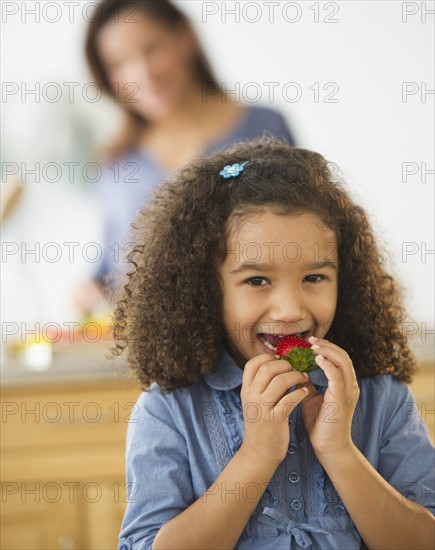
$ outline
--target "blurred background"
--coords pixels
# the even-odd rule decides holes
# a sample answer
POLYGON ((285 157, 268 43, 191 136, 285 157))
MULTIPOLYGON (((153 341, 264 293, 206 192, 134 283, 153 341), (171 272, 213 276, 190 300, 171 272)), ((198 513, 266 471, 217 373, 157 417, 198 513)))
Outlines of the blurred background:
MULTIPOLYGON (((119 244, 107 241, 108 193, 101 190, 108 172, 115 178, 117 157, 109 157, 125 120, 121 96, 101 93, 85 57, 86 33, 98 14, 98 2, 29 2, 2 1, 1 62, 2 66, 1 135, 2 324, 3 464, 2 548, 114 548, 128 490, 123 479, 124 437, 130 411, 140 391, 122 370, 122 360, 109 365, 103 356, 108 344, 107 325, 111 309, 100 292, 105 258, 112 257, 115 269, 123 270, 124 235, 119 234, 119 244)), ((434 2, 365 1, 339 2, 205 2, 188 0, 171 2, 190 20, 219 86, 202 100, 233 106, 234 118, 241 117, 241 109, 264 108, 281 114, 281 134, 288 130, 296 145, 318 151, 338 167, 355 198, 367 209, 392 269, 403 286, 409 318, 404 328, 423 367, 413 386, 419 408, 406 414, 420 414, 433 432, 434 294, 434 158, 434 2)), ((112 74, 120 75, 122 36, 111 33, 106 38, 112 74)), ((137 5, 126 0, 122 20, 138 28, 137 5)), ((158 101, 143 108, 149 123, 157 120, 158 101)), ((136 139, 136 145, 154 151, 159 135, 153 140, 136 139)), ((168 171, 182 163, 167 163, 168 171)))

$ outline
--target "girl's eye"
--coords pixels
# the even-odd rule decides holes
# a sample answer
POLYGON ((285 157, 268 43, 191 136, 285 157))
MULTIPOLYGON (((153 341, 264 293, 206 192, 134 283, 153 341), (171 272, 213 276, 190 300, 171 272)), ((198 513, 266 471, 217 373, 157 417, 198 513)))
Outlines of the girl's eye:
POLYGON ((264 286, 266 283, 267 285, 267 280, 263 277, 252 277, 247 280, 247 284, 251 285, 252 286, 264 286))
POLYGON ((309 282, 310 283, 318 283, 325 279, 326 278, 322 275, 310 275, 306 277, 305 276, 305 281, 309 282))

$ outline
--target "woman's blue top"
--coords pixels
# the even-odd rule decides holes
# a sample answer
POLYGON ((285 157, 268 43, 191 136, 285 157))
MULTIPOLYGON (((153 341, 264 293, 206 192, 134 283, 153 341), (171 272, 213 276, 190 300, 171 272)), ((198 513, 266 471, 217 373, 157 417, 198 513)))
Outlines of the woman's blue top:
MULTIPOLYGON (((121 158, 104 167, 97 191, 98 199, 104 234, 101 250, 102 254, 101 260, 96 264, 95 278, 100 280, 114 269, 122 274, 125 255, 131 248, 127 243, 130 225, 139 210, 150 197, 154 189, 162 183, 168 174, 145 149, 136 149, 127 153, 121 158)), ((231 145, 241 140, 253 139, 262 136, 264 132, 278 138, 282 138, 294 146, 294 140, 284 119, 279 113, 267 108, 251 106, 247 108, 243 118, 232 132, 209 146, 203 153, 209 153, 231 145)))
MULTIPOLYGON (((149 391, 141 394, 131 415, 127 437, 127 474, 128 502, 120 534, 119 549, 150 549, 159 529, 201 497, 214 482, 243 442, 243 420, 240 393, 242 371, 228 354, 224 354, 213 373, 187 387, 164 394, 155 383, 149 391)), ((366 548, 356 528, 328 476, 317 459, 309 440, 299 405, 291 413, 289 422, 290 442, 286 458, 279 466, 236 545, 240 549, 273 550, 306 548, 348 550, 366 548)), ((418 503, 435 513, 434 451, 427 430, 408 386, 387 375, 360 379, 360 397, 352 420, 352 440, 376 470, 406 498, 418 503)), ((250 487, 235 487, 221 488, 222 498, 235 499, 252 498, 260 488, 253 482, 250 487)), ((322 370, 309 373, 318 393, 326 391, 327 380, 322 370)), ((333 411, 329 421, 335 421, 333 411)), ((388 509, 384 520, 388 523, 388 509)), ((249 411, 250 419, 255 411, 249 411)))

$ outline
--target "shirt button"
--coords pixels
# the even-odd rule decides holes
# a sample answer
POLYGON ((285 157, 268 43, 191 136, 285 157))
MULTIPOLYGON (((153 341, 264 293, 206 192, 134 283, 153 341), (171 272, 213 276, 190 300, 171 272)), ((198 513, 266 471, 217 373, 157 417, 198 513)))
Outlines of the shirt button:
POLYGON ((291 483, 295 483, 299 482, 300 478, 300 476, 295 472, 291 472, 288 478, 291 483))
POLYGON ((294 444, 290 444, 288 448, 288 449, 287 453, 292 455, 296 453, 296 446, 294 444))
POLYGON ((293 510, 298 511, 302 508, 302 503, 297 499, 295 499, 291 501, 290 505, 293 510))

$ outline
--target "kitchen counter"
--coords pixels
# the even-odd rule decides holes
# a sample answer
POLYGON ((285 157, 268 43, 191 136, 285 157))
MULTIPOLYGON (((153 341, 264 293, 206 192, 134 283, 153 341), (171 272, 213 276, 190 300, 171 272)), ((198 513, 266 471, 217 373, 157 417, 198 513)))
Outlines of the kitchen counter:
POLYGON ((3 354, 0 374, 2 387, 19 385, 34 385, 60 383, 72 383, 84 381, 101 380, 133 383, 133 379, 127 366, 124 356, 113 359, 109 359, 105 356, 111 344, 110 342, 99 342, 97 343, 66 343, 51 345, 48 351, 51 357, 49 364, 34 366, 28 361, 24 350, 13 353, 9 350, 3 354))

